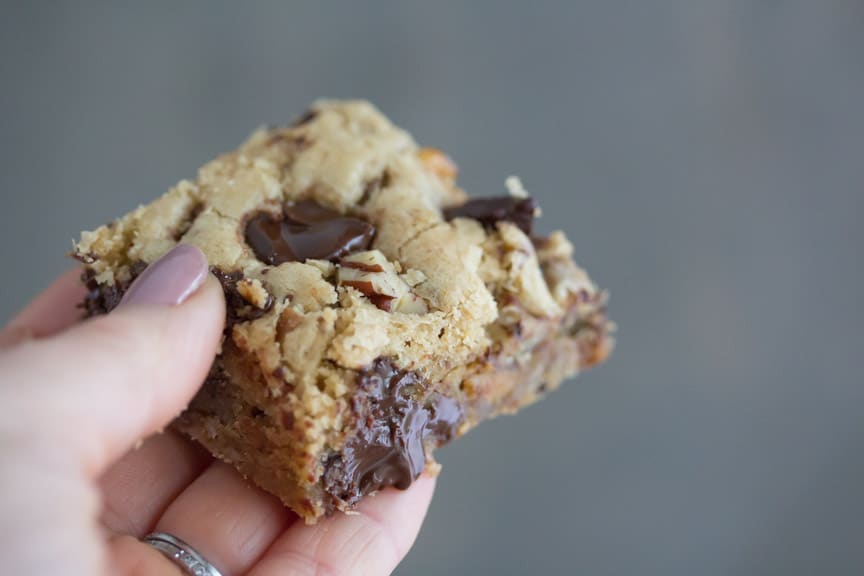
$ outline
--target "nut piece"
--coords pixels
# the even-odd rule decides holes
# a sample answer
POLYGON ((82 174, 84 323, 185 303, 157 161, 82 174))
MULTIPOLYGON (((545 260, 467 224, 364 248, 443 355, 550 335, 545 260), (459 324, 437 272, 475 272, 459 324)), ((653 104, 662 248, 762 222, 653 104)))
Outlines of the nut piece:
POLYGON ((585 271, 572 261, 573 246, 560 231, 555 231, 547 239, 537 238, 533 239, 542 272, 551 293, 556 302, 564 307, 573 296, 583 300, 592 300, 597 290, 585 271))
POLYGON ((529 196, 518 176, 512 175, 505 178, 505 185, 511 197, 521 199, 529 198, 529 196))
POLYGON ((372 250, 348 255, 340 260, 338 272, 338 284, 354 288, 365 295, 378 308, 385 311, 412 314, 423 314, 429 311, 424 300, 412 292, 409 286, 396 272, 395 268, 379 250, 372 250))
POLYGON ((434 173, 446 183, 454 183, 458 174, 458 167, 452 159, 440 150, 429 147, 419 149, 418 155, 420 160, 426 169, 434 173))
POLYGON ((540 270, 537 256, 530 238, 518 227, 509 223, 505 223, 498 228, 505 254, 503 260, 508 272, 507 289, 515 294, 526 310, 535 315, 543 317, 552 317, 559 316, 563 311, 550 292, 540 270))
POLYGON ((415 269, 410 269, 400 276, 406 283, 408 286, 413 287, 425 282, 427 278, 423 272, 415 269))
POLYGON ((253 306, 259 309, 265 309, 271 304, 271 297, 258 279, 253 279, 245 278, 237 282, 237 291, 244 300, 253 306))

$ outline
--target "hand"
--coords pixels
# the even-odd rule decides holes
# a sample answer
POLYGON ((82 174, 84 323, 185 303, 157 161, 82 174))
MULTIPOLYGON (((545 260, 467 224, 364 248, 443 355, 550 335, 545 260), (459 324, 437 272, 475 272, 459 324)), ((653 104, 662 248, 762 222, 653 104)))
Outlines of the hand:
POLYGON ((4 572, 21 576, 49 574, 82 575, 180 575, 178 567, 137 538, 157 529, 184 539, 225 575, 389 574, 413 544, 431 498, 435 481, 422 477, 407 491, 386 490, 361 502, 357 515, 337 514, 309 527, 271 496, 249 485, 231 467, 215 461, 200 448, 172 431, 158 433, 185 407, 200 385, 214 357, 223 326, 224 302, 218 282, 207 274, 207 264, 199 250, 181 246, 152 266, 133 284, 120 306, 109 315, 81 322, 75 305, 84 298, 77 271, 70 271, 39 296, 0 333, 0 543, 4 572))

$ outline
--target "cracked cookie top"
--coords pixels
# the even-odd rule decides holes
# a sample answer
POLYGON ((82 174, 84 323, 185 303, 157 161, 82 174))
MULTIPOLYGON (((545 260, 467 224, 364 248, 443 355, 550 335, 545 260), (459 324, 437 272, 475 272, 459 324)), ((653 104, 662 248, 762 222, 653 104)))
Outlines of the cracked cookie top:
POLYGON ((229 337, 244 352, 255 355, 274 398, 282 394, 286 381, 296 390, 305 388, 304 401, 324 410, 347 390, 338 370, 360 370, 385 356, 405 370, 419 370, 432 381, 443 381, 448 373, 486 354, 508 320, 508 310, 516 306, 537 318, 561 318, 574 301, 597 304, 597 291, 584 272, 570 261, 572 248, 561 232, 544 239, 532 238, 530 227, 536 209, 531 199, 516 197, 470 200, 456 184, 456 167, 441 151, 418 147, 409 134, 393 125, 369 103, 358 101, 319 101, 292 126, 257 130, 240 148, 205 164, 194 181, 183 181, 158 200, 92 232, 84 232, 74 254, 88 265, 93 283, 102 286, 125 286, 140 269, 183 241, 201 248, 229 295, 229 337))

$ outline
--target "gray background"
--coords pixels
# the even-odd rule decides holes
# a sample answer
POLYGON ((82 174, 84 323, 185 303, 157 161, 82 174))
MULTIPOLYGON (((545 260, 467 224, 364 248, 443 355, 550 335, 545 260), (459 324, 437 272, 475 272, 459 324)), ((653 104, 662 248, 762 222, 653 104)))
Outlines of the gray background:
POLYGON ((94 227, 157 195, 218 152, 230 149, 260 123, 288 121, 316 96, 367 97, 424 143, 444 147, 462 166, 462 184, 475 195, 501 193, 505 176, 517 172, 545 208, 541 229, 564 228, 574 241, 579 261, 613 294, 611 313, 620 325, 619 346, 610 364, 585 375, 521 416, 488 423, 439 454, 445 467, 428 521, 399 574, 754 574, 861 574, 864 570, 864 388, 858 360, 862 351, 862 209, 864 205, 864 5, 859 1, 596 1, 566 3, 368 2, 282 4, 202 2, 4 4, 0 30, 2 149, 0 236, 4 274, 0 316, 7 317, 67 265, 63 255, 79 230, 94 227))

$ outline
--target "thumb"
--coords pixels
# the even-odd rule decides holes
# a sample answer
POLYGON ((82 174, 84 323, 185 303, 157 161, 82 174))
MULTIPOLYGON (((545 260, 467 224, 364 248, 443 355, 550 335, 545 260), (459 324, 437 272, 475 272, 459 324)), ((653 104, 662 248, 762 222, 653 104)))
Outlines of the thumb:
POLYGON ((120 305, 112 314, 92 319, 51 338, 27 342, 0 354, 0 406, 10 409, 0 423, 0 430, 21 438, 50 443, 78 461, 91 478, 105 469, 109 464, 145 436, 165 426, 182 411, 202 383, 217 351, 224 323, 224 300, 218 282, 208 275, 206 257, 195 247, 181 244, 149 267, 131 286, 120 305))

